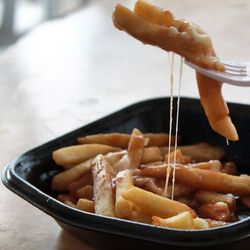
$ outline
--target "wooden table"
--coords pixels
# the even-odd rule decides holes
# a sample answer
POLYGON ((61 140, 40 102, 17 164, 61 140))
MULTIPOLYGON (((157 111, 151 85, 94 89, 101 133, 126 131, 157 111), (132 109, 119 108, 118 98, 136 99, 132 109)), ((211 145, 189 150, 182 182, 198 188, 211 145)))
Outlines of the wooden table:
MULTIPOLYGON (((168 66, 168 55, 159 49, 143 45, 125 34, 113 28, 111 16, 112 10, 116 1, 91 1, 86 7, 70 16, 42 24, 24 37, 0 56, 0 163, 1 169, 11 160, 21 153, 40 144, 72 130, 134 102, 149 98, 169 95, 168 81, 169 77, 168 66)), ((250 35, 248 27, 250 20, 250 2, 246 0, 218 0, 202 1, 192 0, 186 1, 174 0, 156 1, 163 7, 167 7, 179 16, 200 24, 212 37, 219 56, 224 59, 245 60, 250 60, 250 35)), ((0 183, 0 249, 8 250, 17 249, 21 250, 32 249, 40 250, 47 249, 91 249, 86 244, 60 229, 58 225, 48 216, 9 191, 0 183)), ((250 104, 250 89, 246 89, 229 86, 224 86, 224 92, 225 100, 250 104)), ((185 66, 184 71, 182 90, 182 96, 199 97, 193 71, 185 66)), ((132 6, 134 1, 126 1, 127 6, 132 6)))

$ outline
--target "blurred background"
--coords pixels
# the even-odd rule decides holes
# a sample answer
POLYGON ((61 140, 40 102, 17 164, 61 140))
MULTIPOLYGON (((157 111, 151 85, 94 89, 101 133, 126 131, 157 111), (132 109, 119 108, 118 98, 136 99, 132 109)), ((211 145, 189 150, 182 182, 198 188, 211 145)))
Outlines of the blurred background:
POLYGON ((6 48, 13 43, 20 37, 33 28, 37 25, 47 20, 64 16, 84 6, 88 0, 0 0, 0 53, 6 48))

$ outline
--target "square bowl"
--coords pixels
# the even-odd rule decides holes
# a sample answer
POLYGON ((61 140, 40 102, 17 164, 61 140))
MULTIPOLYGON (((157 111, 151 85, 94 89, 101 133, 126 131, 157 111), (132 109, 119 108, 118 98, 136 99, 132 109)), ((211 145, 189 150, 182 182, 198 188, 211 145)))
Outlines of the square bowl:
MULTIPOLYGON (((137 128, 144 132, 167 132, 169 120, 169 98, 158 98, 139 102, 71 132, 29 151, 21 155, 7 165, 4 170, 2 176, 3 183, 12 191, 30 203, 54 218, 61 227, 71 232, 98 249, 151 249, 155 247, 159 249, 212 249, 218 249, 225 245, 228 249, 249 249, 250 237, 250 217, 223 227, 206 230, 180 230, 163 228, 125 220, 97 215, 77 210, 66 205, 56 199, 57 193, 50 189, 52 177, 62 169, 54 163, 51 156, 53 151, 59 148, 77 143, 77 137, 91 134, 115 132, 131 133, 133 128, 137 128)), ((250 132, 250 105, 229 104, 231 116, 240 134, 240 140, 227 146, 226 140, 213 132, 210 127, 198 99, 182 98, 180 110, 179 131, 182 145, 203 142, 220 146, 225 149, 228 160, 235 161, 241 173, 250 174, 250 154, 249 150, 250 132)))

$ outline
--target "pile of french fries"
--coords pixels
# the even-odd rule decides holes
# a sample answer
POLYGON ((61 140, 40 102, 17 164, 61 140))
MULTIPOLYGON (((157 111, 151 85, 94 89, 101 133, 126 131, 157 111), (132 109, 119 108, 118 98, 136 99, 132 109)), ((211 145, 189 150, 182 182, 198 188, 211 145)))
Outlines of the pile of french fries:
POLYGON ((53 160, 65 169, 52 178, 52 190, 57 191, 59 200, 70 206, 86 212, 151 224, 158 226, 179 229, 207 229, 222 226, 238 220, 236 211, 239 203, 246 208, 250 208, 250 176, 238 174, 236 166, 233 162, 222 162, 225 153, 221 148, 203 143, 193 145, 179 146, 175 154, 173 146, 168 155, 168 146, 169 136, 164 133, 148 133, 142 134, 138 129, 134 129, 131 134, 114 133, 91 135, 78 138, 78 145, 61 148, 53 152, 53 160), (170 183, 166 192, 164 192, 167 167, 170 167, 170 181, 175 171, 175 183, 170 183), (175 157, 176 165, 172 164, 175 157), (170 197, 173 192, 174 198, 170 197))

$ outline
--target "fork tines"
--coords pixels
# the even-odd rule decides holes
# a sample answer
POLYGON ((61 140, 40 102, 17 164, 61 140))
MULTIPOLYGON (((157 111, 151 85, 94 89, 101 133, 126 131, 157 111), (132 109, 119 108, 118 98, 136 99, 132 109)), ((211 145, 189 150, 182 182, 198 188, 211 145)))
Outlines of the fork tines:
POLYGON ((225 63, 223 62, 224 67, 225 69, 225 73, 226 73, 238 76, 247 76, 247 69, 246 65, 235 64, 225 63))

